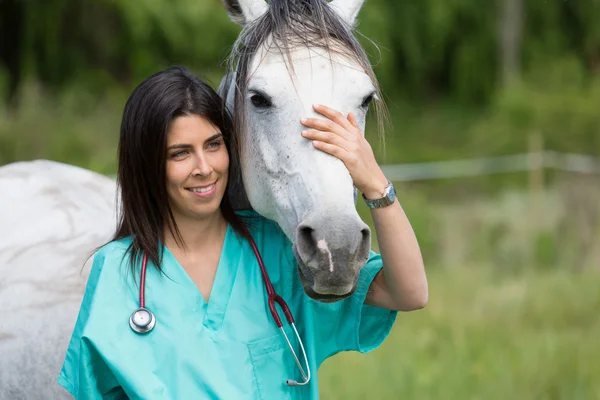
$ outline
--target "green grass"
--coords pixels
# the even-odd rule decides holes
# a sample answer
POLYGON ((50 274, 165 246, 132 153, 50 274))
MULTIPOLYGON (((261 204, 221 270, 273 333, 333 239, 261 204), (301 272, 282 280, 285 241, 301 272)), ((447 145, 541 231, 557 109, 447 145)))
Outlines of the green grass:
POLYGON ((399 315, 393 331, 381 347, 366 355, 355 353, 342 353, 325 362, 319 372, 321 394, 324 399, 558 399, 600 399, 600 273, 593 271, 577 274, 557 270, 532 273, 512 277, 502 276, 492 269, 463 268, 459 269, 437 269, 429 272, 430 294, 429 305, 423 310, 399 315))

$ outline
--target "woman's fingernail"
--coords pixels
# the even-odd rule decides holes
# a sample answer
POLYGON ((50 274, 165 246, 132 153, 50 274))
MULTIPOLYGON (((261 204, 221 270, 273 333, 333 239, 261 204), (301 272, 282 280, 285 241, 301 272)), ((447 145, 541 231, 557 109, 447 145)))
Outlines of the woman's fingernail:
POLYGON ((306 130, 304 130, 301 132, 302 136, 307 136, 308 135, 308 131, 306 130))
POLYGON ((302 118, 300 121, 302 122, 300 123, 304 123, 308 120, 306 118, 302 118))

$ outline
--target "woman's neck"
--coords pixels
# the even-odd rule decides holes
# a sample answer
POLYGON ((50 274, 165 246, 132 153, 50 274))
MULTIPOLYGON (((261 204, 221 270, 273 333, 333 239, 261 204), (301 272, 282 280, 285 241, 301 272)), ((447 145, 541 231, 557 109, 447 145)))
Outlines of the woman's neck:
POLYGON ((227 226, 227 222, 220 211, 205 219, 193 219, 175 215, 175 221, 183 242, 183 247, 176 239, 176 233, 171 231, 168 225, 165 228, 165 245, 170 249, 180 249, 184 251, 193 253, 197 251, 201 251, 208 246, 212 246, 223 239, 227 226))

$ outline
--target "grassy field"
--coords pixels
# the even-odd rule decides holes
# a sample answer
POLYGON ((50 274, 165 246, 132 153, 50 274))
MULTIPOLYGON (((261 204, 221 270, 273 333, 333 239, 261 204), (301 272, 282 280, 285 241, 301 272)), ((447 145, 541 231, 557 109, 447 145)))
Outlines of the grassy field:
POLYGON ((563 399, 567 400, 600 399, 600 273, 593 271, 578 274, 557 270, 501 277, 491 269, 466 268, 435 270, 429 273, 430 289, 429 305, 423 310, 399 315, 392 333, 380 348, 366 355, 355 353, 342 353, 325 362, 319 372, 322 399, 563 399))

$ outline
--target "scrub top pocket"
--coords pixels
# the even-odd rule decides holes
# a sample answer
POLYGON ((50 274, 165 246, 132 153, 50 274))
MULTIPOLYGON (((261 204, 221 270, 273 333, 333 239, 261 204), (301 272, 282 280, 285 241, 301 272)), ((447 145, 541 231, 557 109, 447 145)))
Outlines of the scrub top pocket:
MULTIPOLYGON (((302 375, 296 363, 293 355, 282 333, 265 338, 252 341, 247 344, 253 371, 259 395, 261 400, 282 399, 303 399, 309 394, 308 387, 298 386, 288 386, 285 381, 290 379, 302 382, 302 375)), ((284 329, 302 366, 306 370, 303 354, 294 331, 290 325, 284 325, 284 329)))

